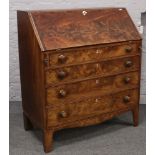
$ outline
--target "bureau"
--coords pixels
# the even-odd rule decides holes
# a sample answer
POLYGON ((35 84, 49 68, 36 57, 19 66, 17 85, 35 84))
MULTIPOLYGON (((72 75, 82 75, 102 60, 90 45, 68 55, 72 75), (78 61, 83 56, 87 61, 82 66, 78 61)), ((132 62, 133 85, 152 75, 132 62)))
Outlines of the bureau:
POLYGON ((66 128, 80 127, 97 124, 105 121, 127 111, 131 111, 133 116, 133 121, 134 127, 138 125, 139 98, 140 90, 141 43, 142 39, 132 21, 125 8, 103 8, 101 9, 88 9, 66 10, 17 11, 18 31, 20 70, 22 98, 24 125, 25 129, 29 130, 36 127, 42 129, 43 133, 43 144, 45 152, 50 152, 52 149, 53 135, 55 131, 66 128))

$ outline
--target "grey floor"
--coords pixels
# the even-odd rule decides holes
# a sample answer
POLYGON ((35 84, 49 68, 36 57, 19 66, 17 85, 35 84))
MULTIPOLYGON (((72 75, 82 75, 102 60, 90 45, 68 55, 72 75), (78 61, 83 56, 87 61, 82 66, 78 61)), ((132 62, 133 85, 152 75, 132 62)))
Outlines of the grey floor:
MULTIPOLYGON (((145 143, 146 139, 145 135, 146 129, 146 120, 145 118, 146 114, 145 109, 145 105, 140 105, 140 122, 138 127, 132 127, 132 117, 131 113, 127 113, 120 116, 116 118, 106 122, 98 125, 81 128, 70 129, 66 129, 55 133, 54 138, 54 148, 52 152, 47 154, 52 155, 145 155, 145 143)), ((42 133, 40 130, 30 131, 24 131, 23 126, 22 113, 21 106, 21 102, 11 102, 10 105, 10 155, 44 155, 42 144, 42 133)))

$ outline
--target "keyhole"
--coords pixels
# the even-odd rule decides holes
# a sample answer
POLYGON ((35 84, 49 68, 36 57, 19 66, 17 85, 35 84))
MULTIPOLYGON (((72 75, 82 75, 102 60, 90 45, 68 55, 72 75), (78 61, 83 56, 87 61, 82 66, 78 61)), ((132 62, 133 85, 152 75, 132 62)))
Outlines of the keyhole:
POLYGON ((97 78, 96 83, 97 84, 99 84, 99 80, 97 78))
POLYGON ((100 54, 101 52, 101 50, 97 49, 96 52, 96 54, 100 54))
POLYGON ((99 64, 97 62, 96 66, 97 70, 99 68, 99 64))
POLYGON ((98 102, 98 98, 96 98, 95 100, 96 104, 98 102))

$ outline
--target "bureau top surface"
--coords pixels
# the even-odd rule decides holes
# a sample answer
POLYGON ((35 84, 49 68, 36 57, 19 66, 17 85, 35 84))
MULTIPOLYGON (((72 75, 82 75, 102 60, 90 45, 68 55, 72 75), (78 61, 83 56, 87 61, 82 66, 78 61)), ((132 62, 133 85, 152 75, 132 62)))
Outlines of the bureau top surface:
POLYGON ((88 9, 66 10, 56 10, 28 11, 29 17, 31 20, 32 25, 38 40, 40 46, 42 51, 60 49, 85 46, 94 45, 110 43, 127 41, 134 40, 140 40, 141 38, 126 9, 124 8, 103 8, 101 9, 88 9))

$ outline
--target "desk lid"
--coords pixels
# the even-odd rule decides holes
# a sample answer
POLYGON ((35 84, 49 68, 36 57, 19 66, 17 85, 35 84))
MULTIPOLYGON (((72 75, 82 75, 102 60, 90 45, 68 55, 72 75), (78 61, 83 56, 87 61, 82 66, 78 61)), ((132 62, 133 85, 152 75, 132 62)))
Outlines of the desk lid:
POLYGON ((38 11, 29 11, 29 16, 40 46, 42 51, 59 49, 85 46, 90 45, 105 44, 110 43, 127 41, 136 40, 140 40, 141 38, 136 28, 127 12, 126 8, 105 8, 103 9, 89 9, 67 10, 60 10, 38 11))

